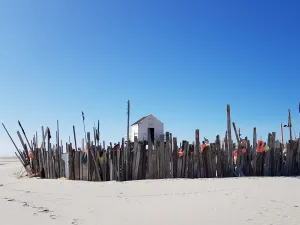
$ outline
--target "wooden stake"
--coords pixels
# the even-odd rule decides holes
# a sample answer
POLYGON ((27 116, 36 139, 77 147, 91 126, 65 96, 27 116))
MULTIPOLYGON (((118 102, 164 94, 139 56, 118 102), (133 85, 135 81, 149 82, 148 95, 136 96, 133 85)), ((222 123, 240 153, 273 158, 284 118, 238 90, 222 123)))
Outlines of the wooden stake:
POLYGON ((290 136, 290 140, 293 140, 292 133, 292 129, 291 114, 289 109, 288 112, 288 124, 290 136))
POLYGON ((281 138, 281 142, 284 149, 285 144, 284 146, 284 137, 282 124, 281 122, 280 126, 281 138))
POLYGON ((228 135, 227 140, 227 142, 229 154, 228 156, 229 158, 229 168, 231 174, 233 171, 233 148, 231 132, 231 126, 230 109, 230 105, 227 105, 227 137, 228 135))
POLYGON ((73 130, 74 140, 75 146, 75 150, 78 151, 76 137, 75 127, 73 124, 73 130))

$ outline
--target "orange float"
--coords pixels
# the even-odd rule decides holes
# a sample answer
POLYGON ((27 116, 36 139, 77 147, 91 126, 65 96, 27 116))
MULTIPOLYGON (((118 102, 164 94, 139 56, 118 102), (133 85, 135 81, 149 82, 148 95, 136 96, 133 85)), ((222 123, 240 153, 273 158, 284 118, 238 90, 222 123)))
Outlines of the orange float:
POLYGON ((184 154, 182 148, 179 148, 178 152, 178 156, 181 157, 183 157, 184 154))
POLYGON ((29 152, 29 153, 28 155, 31 160, 32 158, 33 160, 34 156, 33 152, 29 152))

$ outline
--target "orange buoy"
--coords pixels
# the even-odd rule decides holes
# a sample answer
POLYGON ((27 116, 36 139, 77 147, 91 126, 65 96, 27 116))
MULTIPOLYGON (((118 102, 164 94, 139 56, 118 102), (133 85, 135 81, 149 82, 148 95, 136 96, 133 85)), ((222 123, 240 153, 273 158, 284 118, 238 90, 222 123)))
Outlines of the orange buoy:
POLYGON ((29 152, 29 155, 28 155, 31 160, 32 158, 33 160, 34 156, 33 152, 29 152))
POLYGON ((264 142, 261 140, 257 141, 257 143, 256 152, 261 153, 264 151, 264 142))
POLYGON ((182 149, 183 148, 179 148, 178 152, 178 156, 181 157, 183 157, 184 153, 182 149))

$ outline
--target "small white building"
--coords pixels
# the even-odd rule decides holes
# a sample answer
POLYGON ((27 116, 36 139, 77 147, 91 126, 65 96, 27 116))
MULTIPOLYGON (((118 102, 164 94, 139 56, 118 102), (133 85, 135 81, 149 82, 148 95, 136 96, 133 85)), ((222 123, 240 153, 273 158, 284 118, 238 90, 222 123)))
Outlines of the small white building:
POLYGON ((151 114, 147 116, 145 116, 143 117, 131 125, 131 134, 130 138, 131 142, 134 142, 134 137, 136 136, 138 139, 138 141, 148 140, 148 128, 150 128, 150 133, 152 141, 153 140, 155 140, 159 138, 159 135, 164 134, 164 128, 163 123, 151 114))

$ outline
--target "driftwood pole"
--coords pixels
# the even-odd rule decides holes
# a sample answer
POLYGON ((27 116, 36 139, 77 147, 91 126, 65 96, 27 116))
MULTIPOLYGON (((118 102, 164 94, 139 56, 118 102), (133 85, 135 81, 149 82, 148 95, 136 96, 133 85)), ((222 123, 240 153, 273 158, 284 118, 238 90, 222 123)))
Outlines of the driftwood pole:
POLYGON ((256 127, 254 127, 253 130, 253 145, 252 152, 253 150, 252 154, 253 158, 252 163, 253 171, 253 175, 256 176, 256 150, 257 138, 256 127))
POLYGON ((33 149, 29 142, 25 132, 19 120, 18 123, 26 140, 29 147, 32 152, 33 152, 33 149))
POLYGON ((281 139, 282 146, 284 147, 284 140, 283 129, 282 122, 280 125, 281 139))
POLYGON ((19 150, 11 136, 7 130, 4 124, 2 122, 2 125, 5 130, 7 134, 11 140, 16 149, 19 154, 19 156, 15 151, 15 154, 25 169, 30 176, 31 174, 31 173, 28 168, 27 166, 29 165, 27 161, 24 157, 21 151, 19 150))
POLYGON ((228 135, 227 139, 228 153, 229 160, 229 164, 230 176, 232 176, 233 168, 233 148, 231 132, 231 126, 230 109, 230 105, 227 105, 227 137, 228 135))
POLYGON ((236 136, 238 149, 237 154, 236 167, 237 165, 238 176, 240 176, 241 158, 241 145, 240 140, 236 127, 235 123, 234 122, 232 123, 234 130, 236 136))
POLYGON ((290 136, 290 140, 293 140, 292 135, 292 129, 291 114, 289 109, 288 112, 288 124, 290 136))
POLYGON ((59 138, 60 140, 59 133, 59 122, 57 119, 57 149, 59 149, 59 142, 60 144, 59 138))
POLYGON ((75 150, 77 153, 78 150, 77 145, 76 134, 75 127, 73 124, 73 133, 75 146, 75 150))
POLYGON ((125 155, 124 153, 125 163, 125 172, 126 180, 130 179, 129 178, 129 158, 128 160, 130 153, 129 136, 129 128, 130 124, 129 126, 130 120, 130 102, 128 99, 127 106, 127 138, 126 151, 124 151, 125 155))

